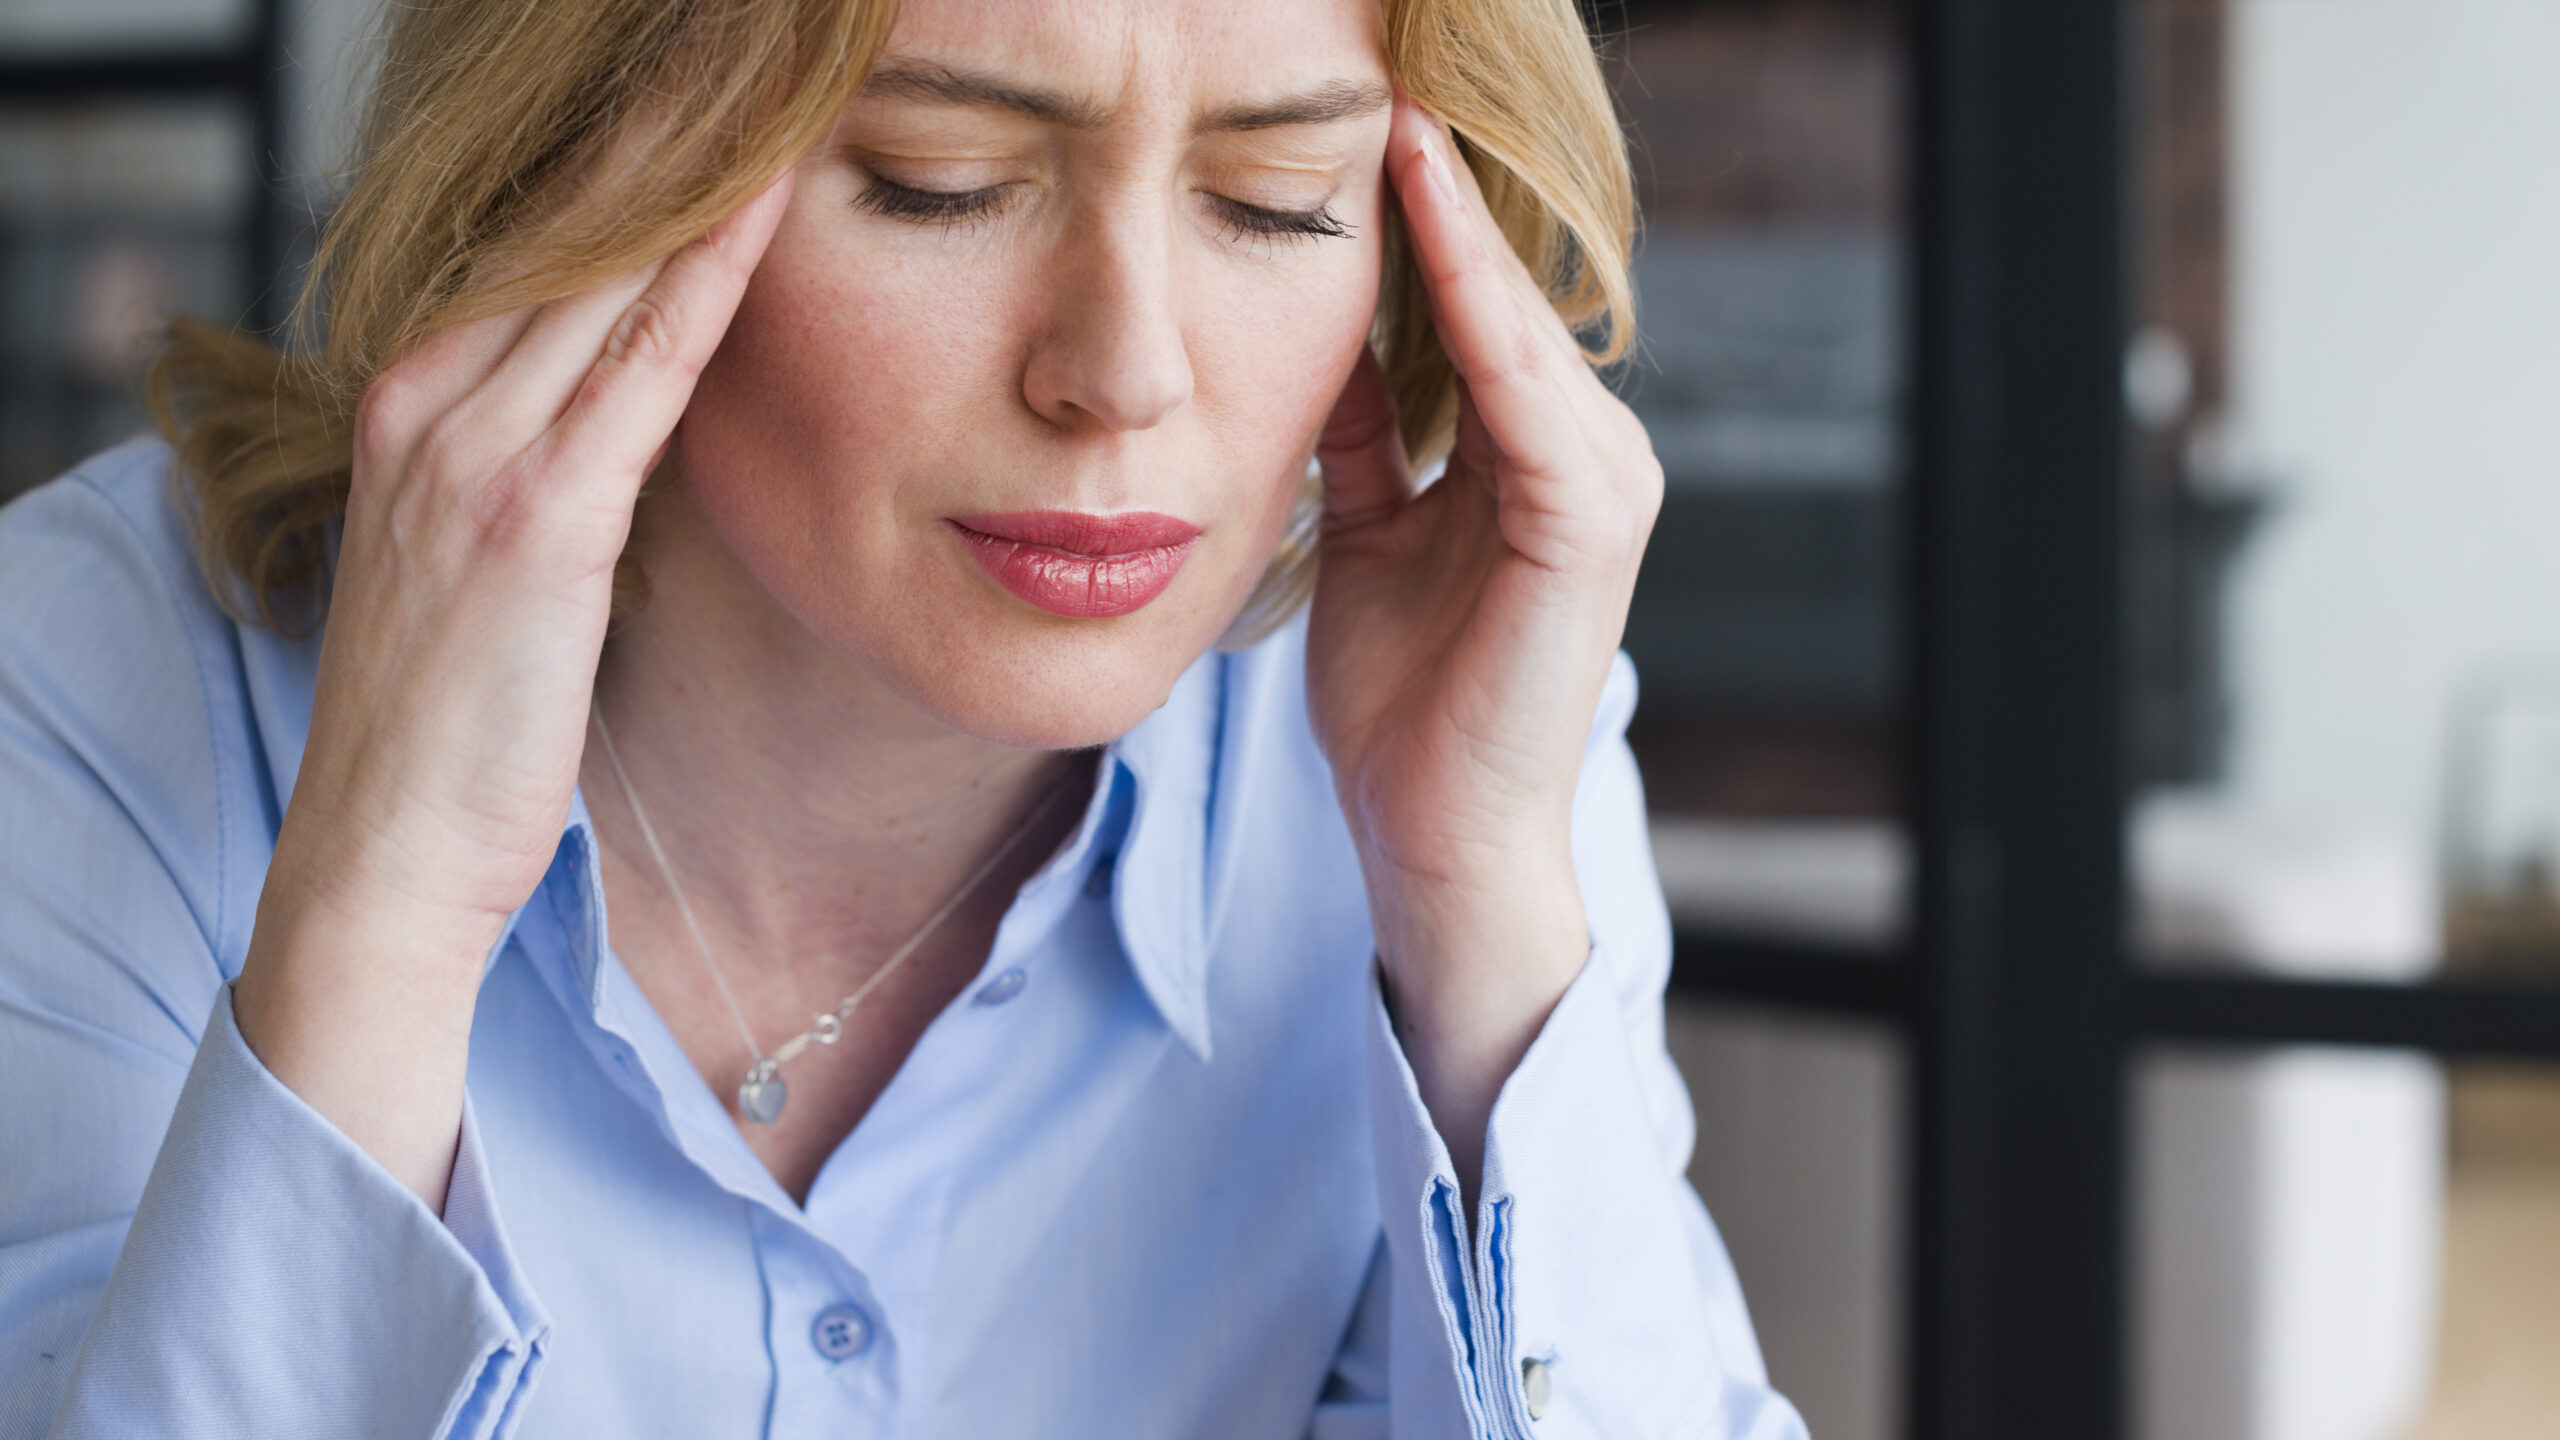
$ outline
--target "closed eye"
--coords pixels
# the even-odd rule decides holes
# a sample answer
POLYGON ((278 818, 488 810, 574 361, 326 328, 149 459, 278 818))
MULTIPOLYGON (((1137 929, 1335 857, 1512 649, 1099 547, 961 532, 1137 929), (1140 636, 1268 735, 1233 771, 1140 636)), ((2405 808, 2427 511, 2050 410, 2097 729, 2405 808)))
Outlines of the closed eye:
POLYGON ((1237 238, 1349 238, 1353 228, 1334 214, 1327 205, 1301 211, 1264 207, 1213 194, 1208 200, 1237 238))
POLYGON ((990 186, 966 191, 950 192, 919 189, 876 177, 855 202, 862 208, 881 216, 925 224, 956 224, 979 218, 993 209, 1000 199, 1004 186, 990 186))
MULTIPOLYGON (((983 217, 1000 203, 1005 187, 1000 185, 955 192, 923 189, 876 177, 857 199, 858 206, 880 216, 922 224, 953 225, 983 217)), ((1302 211, 1267 207, 1212 194, 1206 199, 1236 239, 1349 238, 1354 229, 1323 205, 1302 211)))

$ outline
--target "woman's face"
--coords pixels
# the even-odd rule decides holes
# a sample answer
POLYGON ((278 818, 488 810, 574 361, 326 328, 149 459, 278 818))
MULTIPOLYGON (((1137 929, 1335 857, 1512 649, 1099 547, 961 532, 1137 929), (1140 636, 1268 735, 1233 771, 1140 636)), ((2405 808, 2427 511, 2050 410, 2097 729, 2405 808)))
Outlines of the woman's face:
POLYGON ((1391 90, 1375 0, 907 0, 875 76, 823 146, 802 163, 792 202, 680 430, 683 464, 704 514, 755 579, 827 646, 944 722, 992 740, 1051 747, 1098 743, 1141 720, 1226 626, 1270 561, 1324 420, 1366 337, 1378 289, 1391 90))

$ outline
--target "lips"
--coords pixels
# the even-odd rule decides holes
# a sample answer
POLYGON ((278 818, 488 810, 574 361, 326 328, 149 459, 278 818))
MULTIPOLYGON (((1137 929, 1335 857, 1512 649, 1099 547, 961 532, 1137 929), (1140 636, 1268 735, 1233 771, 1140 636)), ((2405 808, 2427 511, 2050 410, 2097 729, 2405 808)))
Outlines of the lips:
POLYGON ((1071 618, 1099 618, 1132 613, 1154 600, 1173 582, 1199 534, 1198 526, 1153 511, 1099 515, 1068 511, 1029 511, 952 518, 947 522, 990 576, 1023 601, 1050 613, 1071 618))

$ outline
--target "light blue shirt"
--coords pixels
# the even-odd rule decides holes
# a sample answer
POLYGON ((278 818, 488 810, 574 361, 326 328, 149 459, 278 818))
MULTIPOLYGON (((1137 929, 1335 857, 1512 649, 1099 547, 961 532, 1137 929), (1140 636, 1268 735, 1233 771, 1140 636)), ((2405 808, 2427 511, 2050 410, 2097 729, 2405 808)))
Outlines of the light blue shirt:
POLYGON ((465 1120, 448 1202, 440 1218, 276 1080, 241 1042, 228 1001, 309 725, 318 643, 234 625, 211 603, 171 497, 166 449, 138 440, 0 511, 0 1436, 912 1437, 1801 1436, 1795 1412, 1769 1390, 1726 1252, 1684 1177, 1693 1117, 1661 1035, 1669 935, 1624 730, 1636 689, 1622 657, 1607 687, 1577 803, 1573 841, 1595 943, 1590 960, 1500 1094, 1472 1216, 1381 1007, 1360 871, 1304 711, 1302 630, 1196 664, 1157 712, 1108 749, 1079 828, 1012 902, 981 976, 929 1026, 897 1076, 795 1204, 763 1167, 611 948, 588 813, 574 806, 551 869, 490 959, 473 1029, 465 1120))

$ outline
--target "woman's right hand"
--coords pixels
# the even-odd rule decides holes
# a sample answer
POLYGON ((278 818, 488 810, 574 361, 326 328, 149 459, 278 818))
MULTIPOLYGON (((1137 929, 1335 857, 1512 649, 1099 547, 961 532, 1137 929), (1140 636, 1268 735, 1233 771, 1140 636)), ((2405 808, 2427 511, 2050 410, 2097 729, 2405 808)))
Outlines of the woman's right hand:
POLYGON ((558 300, 441 332, 378 376, 357 410, 352 477, 308 741, 268 875, 234 1007, 243 1036, 274 1075, 439 1210, 458 1137, 470 1023, 486 954, 552 862, 577 780, 613 584, 641 484, 661 457, 789 199, 789 174, 705 236, 657 265, 558 300))

